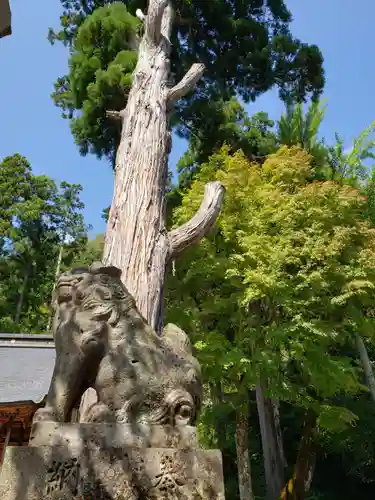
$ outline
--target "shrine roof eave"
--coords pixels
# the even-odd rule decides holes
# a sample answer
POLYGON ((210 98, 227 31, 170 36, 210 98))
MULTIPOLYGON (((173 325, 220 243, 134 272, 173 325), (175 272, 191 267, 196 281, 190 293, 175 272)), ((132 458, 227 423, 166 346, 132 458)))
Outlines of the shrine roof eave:
POLYGON ((3 38, 12 34, 11 15, 9 0, 0 0, 0 38, 3 38))
POLYGON ((45 395, 41 400, 37 402, 30 400, 17 401, 7 402, 0 402, 0 421, 7 412, 17 412, 17 414, 25 414, 33 412, 35 408, 38 408, 44 405, 45 401, 45 395))
POLYGON ((54 340, 52 335, 40 334, 16 333, 4 333, 0 332, 0 346, 7 347, 20 347, 43 348, 54 348, 54 340))
POLYGON ((0 403, 0 448, 5 439, 5 433, 3 427, 8 428, 10 425, 10 432, 9 445, 24 445, 28 443, 31 430, 32 420, 37 409, 45 405, 45 396, 41 401, 35 402, 30 400, 26 401, 22 401, 6 402, 0 403))

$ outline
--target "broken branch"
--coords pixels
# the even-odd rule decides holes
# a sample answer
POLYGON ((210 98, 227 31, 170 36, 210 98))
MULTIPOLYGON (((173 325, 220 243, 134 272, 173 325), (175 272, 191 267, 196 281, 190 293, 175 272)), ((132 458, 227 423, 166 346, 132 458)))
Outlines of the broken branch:
POLYGON ((208 231, 215 223, 220 212, 225 190, 224 186, 218 181, 207 183, 205 187, 204 197, 200 207, 195 215, 189 221, 177 228, 170 231, 168 234, 170 249, 169 258, 174 258, 184 250, 196 243, 205 236, 208 231))
POLYGON ((121 112, 119 111, 108 110, 107 112, 106 110, 106 116, 115 120, 121 120, 122 116, 121 112))
POLYGON ((203 74, 205 69, 205 65, 201 63, 194 63, 189 70, 181 80, 181 81, 169 90, 168 95, 168 99, 169 103, 173 103, 177 101, 194 89, 196 84, 203 74))
POLYGON ((168 4, 169 0, 150 0, 147 14, 145 18, 145 35, 150 43, 158 43, 161 33, 161 27, 162 19, 164 11, 168 4))
POLYGON ((146 18, 145 14, 143 13, 141 9, 138 8, 136 11, 136 17, 142 22, 144 22, 146 18))

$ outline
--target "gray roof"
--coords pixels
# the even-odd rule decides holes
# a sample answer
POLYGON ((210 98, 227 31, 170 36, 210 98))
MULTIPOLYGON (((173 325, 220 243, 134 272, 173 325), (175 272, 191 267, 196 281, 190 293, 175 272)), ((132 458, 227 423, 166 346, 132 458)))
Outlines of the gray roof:
POLYGON ((47 394, 53 370, 55 357, 55 353, 53 337, 49 335, 13 334, 4 334, 0 333, 0 402, 10 402, 28 400, 39 402, 47 394))

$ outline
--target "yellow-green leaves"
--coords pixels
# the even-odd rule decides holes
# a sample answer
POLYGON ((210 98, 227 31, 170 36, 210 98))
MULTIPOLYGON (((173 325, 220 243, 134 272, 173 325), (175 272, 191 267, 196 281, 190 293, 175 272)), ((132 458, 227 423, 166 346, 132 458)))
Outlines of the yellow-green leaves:
MULTIPOLYGON (((226 146, 201 168, 201 172, 175 213, 176 224, 188 219, 199 205, 205 182, 218 178, 226 187, 225 201, 215 232, 181 262, 183 273, 180 278, 181 294, 193 294, 194 328, 199 335, 199 357, 211 366, 206 375, 224 377, 232 383, 252 384, 261 377, 269 380, 270 391, 279 398, 319 411, 322 404, 327 405, 332 396, 361 390, 359 375, 351 357, 343 349, 350 341, 353 329, 368 336, 374 320, 367 315, 368 306, 375 298, 375 277, 374 234, 363 217, 366 200, 356 188, 331 181, 325 182, 314 180, 311 156, 298 147, 283 146, 261 165, 250 163, 240 151, 232 155, 226 146)), ((322 425, 328 418, 324 409, 322 425)))
POLYGON ((320 408, 320 412, 318 422, 319 426, 324 429, 331 431, 340 431, 344 429, 346 425, 355 425, 358 417, 346 408, 326 405, 322 405, 320 408))

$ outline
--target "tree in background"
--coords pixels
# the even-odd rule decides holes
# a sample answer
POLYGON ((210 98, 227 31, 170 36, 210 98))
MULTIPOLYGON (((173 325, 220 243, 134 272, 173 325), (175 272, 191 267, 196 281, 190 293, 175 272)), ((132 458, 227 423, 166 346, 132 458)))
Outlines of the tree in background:
POLYGON ((114 166, 116 153, 121 138, 121 121, 108 118, 106 111, 111 110, 120 110, 124 108, 132 83, 132 74, 136 66, 141 22, 129 13, 124 4, 115 3, 98 9, 91 14, 80 27, 72 41, 70 62, 69 62, 70 72, 68 76, 58 79, 55 85, 54 102, 63 110, 63 117, 71 119, 71 129, 81 154, 94 153, 100 158, 106 156, 114 166))
POLYGON ((190 137, 188 151, 182 156, 177 165, 180 189, 189 186, 195 174, 199 172, 200 165, 208 160, 209 156, 218 151, 225 143, 233 152, 242 150, 248 159, 263 164, 267 155, 276 151, 279 145, 300 146, 312 156, 315 179, 326 180, 333 180, 358 186, 368 179, 369 166, 367 161, 374 159, 374 123, 370 124, 353 140, 351 148, 345 148, 343 139, 336 133, 334 144, 327 144, 319 133, 326 111, 325 101, 313 101, 307 108, 305 113, 303 103, 287 105, 286 110, 275 124, 266 113, 257 113, 250 117, 237 99, 231 99, 230 101, 211 103, 212 116, 201 129, 194 132, 190 137))
MULTIPOLYGON (((375 141, 373 137, 375 124, 374 122, 364 129, 353 141, 352 146, 349 150, 345 150, 343 139, 336 132, 335 136, 336 142, 332 145, 326 146, 323 140, 318 136, 319 128, 324 118, 325 108, 322 103, 315 102, 310 105, 304 116, 302 104, 294 106, 288 106, 286 112, 278 122, 278 141, 289 146, 294 145, 299 145, 312 156, 315 178, 335 181, 341 184, 347 184, 361 188, 367 199, 365 214, 370 220, 374 220, 373 199, 373 183, 369 176, 371 169, 366 162, 375 158, 374 150, 375 146, 375 141)), ((375 378, 364 340, 357 332, 353 332, 360 357, 366 376, 366 381, 375 403, 375 378)))
POLYGON ((87 267, 93 263, 101 260, 103 252, 104 246, 104 234, 98 234, 94 239, 88 240, 86 245, 84 249, 77 255, 72 264, 75 267, 87 267))
POLYGON ((319 130, 325 115, 326 108, 325 101, 319 102, 315 101, 310 104, 305 114, 302 103, 287 106, 286 111, 277 122, 277 144, 292 146, 300 146, 312 156, 315 178, 323 180, 332 180, 342 183, 347 183, 358 186, 368 179, 369 168, 365 161, 375 158, 374 150, 375 146, 374 133, 375 126, 373 122, 367 127, 354 139, 350 148, 345 148, 343 139, 336 132, 334 144, 328 145, 319 135, 319 130))
MULTIPOLYGON (((227 149, 212 157, 209 163, 203 166, 190 192, 183 197, 183 202, 175 215, 179 223, 187 218, 198 202, 204 183, 215 175, 225 184, 227 191, 223 212, 218 222, 218 231, 191 253, 190 259, 179 260, 168 301, 169 314, 185 312, 184 327, 194 331, 200 340, 196 344, 207 376, 223 384, 230 393, 235 391, 243 401, 244 392, 262 382, 266 396, 297 405, 305 411, 307 419, 301 442, 302 449, 296 463, 296 475, 291 484, 294 494, 303 487, 315 454, 311 445, 317 424, 332 431, 355 418, 351 412, 336 404, 332 398, 341 393, 352 393, 361 390, 361 380, 350 356, 345 355, 342 346, 353 344, 352 328, 369 338, 374 319, 367 315, 368 305, 373 299, 374 265, 372 232, 362 217, 366 202, 359 191, 351 187, 330 182, 311 181, 314 173, 309 155, 297 148, 283 148, 275 155, 271 155, 262 166, 249 162, 241 152, 230 156, 227 149)), ((270 498, 278 498, 283 484, 276 485, 274 471, 268 469, 265 461, 266 480, 270 498)), ((263 453, 271 445, 263 440, 263 453)))
MULTIPOLYGON (((261 1, 209 2, 178 0, 169 3, 175 13, 170 38, 170 55, 171 71, 167 79, 170 86, 182 79, 194 61, 205 65, 205 73, 194 94, 183 95, 171 112, 171 122, 183 137, 190 138, 198 131, 206 129, 208 120, 217 120, 217 106, 235 96, 239 96, 247 103, 277 84, 282 98, 291 101, 303 99, 308 95, 317 96, 323 88, 322 54, 315 45, 310 46, 294 38, 290 32, 291 14, 282 0, 265 3, 261 1)), ((72 127, 73 133, 82 153, 93 152, 100 157, 104 155, 114 162, 116 149, 120 141, 121 122, 112 122, 106 114, 108 110, 122 111, 126 104, 139 48, 139 40, 144 28, 135 16, 137 10, 147 8, 146 0, 133 0, 121 3, 104 0, 79 1, 62 0, 64 12, 60 18, 61 28, 56 34, 50 29, 50 41, 61 41, 71 48, 70 73, 56 81, 54 99, 66 117, 73 118, 72 127)))
POLYGON ((177 165, 177 170, 179 174, 178 185, 179 190, 188 187, 202 164, 208 161, 209 157, 218 151, 225 144, 234 152, 242 150, 249 159, 255 161, 264 161, 265 157, 277 149, 277 137, 273 130, 274 122, 269 119, 267 113, 258 113, 250 117, 241 104, 237 99, 233 98, 228 101, 214 101, 210 103, 210 110, 209 119, 201 124, 200 128, 191 133, 187 152, 181 157, 177 165))
POLYGON ((53 223, 57 234, 58 240, 59 248, 55 271, 55 276, 52 294, 50 315, 47 325, 47 333, 50 329, 52 319, 53 303, 53 297, 56 283, 62 269, 64 253, 65 250, 65 261, 70 263, 75 256, 80 252, 87 239, 87 232, 91 226, 85 226, 82 213, 84 205, 80 199, 80 194, 83 186, 75 184, 72 185, 64 181, 60 185, 60 189, 56 201, 56 205, 53 223))
MULTIPOLYGON (((331 179, 341 183, 349 183, 358 186, 363 184, 363 182, 368 180, 370 168, 366 165, 366 161, 375 159, 375 141, 373 136, 375 128, 375 122, 373 122, 360 133, 353 141, 352 147, 345 151, 343 139, 336 133, 335 135, 336 143, 328 148, 328 162, 329 168, 328 177, 331 179)), ((367 192, 371 185, 367 183, 367 192)))
POLYGON ((322 179, 326 177, 327 161, 327 149, 323 141, 319 136, 319 128, 324 118, 326 107, 324 102, 315 101, 310 104, 305 115, 302 103, 292 104, 287 104, 286 111, 277 122, 277 138, 279 144, 289 146, 299 146, 311 155, 313 163, 315 176, 322 179))
POLYGON ((78 198, 82 187, 62 182, 59 189, 51 178, 44 176, 35 176, 30 165, 25 157, 17 154, 3 160, 0 165, 0 235, 1 247, 0 256, 1 290, 0 294, 1 324, 2 331, 26 331, 39 333, 44 330, 49 316, 49 304, 53 290, 55 269, 61 259, 60 250, 68 235, 70 240, 66 247, 65 261, 68 265, 76 253, 79 252, 86 239, 86 230, 81 212, 83 205, 78 198))

